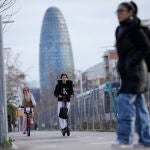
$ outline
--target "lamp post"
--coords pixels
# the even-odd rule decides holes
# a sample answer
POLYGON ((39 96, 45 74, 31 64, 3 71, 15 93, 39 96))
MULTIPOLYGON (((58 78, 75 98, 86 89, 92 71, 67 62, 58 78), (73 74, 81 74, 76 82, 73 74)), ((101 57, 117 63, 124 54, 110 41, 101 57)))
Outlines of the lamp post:
POLYGON ((80 87, 80 94, 83 94, 83 84, 82 71, 81 70, 77 70, 77 71, 79 74, 80 87))
POLYGON ((8 125, 7 121, 8 123, 7 112, 7 106, 6 91, 6 86, 5 82, 6 84, 4 69, 4 63, 3 48, 3 34, 2 23, 6 24, 7 23, 12 23, 15 21, 6 21, 2 22, 2 18, 0 15, 0 87, 1 85, 0 92, 0 142, 1 144, 3 139, 4 140, 8 141, 8 125))
POLYGON ((6 92, 5 76, 4 69, 4 63, 3 48, 3 43, 2 28, 2 20, 0 15, 0 87, 1 85, 0 92, 0 143, 2 143, 2 140, 6 140, 7 142, 8 138, 8 131, 7 116, 7 107, 6 92))

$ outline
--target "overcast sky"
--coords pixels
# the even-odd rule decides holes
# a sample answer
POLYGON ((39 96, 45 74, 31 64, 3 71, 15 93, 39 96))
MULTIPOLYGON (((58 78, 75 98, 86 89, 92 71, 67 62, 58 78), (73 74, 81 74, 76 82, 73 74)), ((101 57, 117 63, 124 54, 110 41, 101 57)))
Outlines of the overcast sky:
MULTIPOLYGON (((39 80, 39 44, 41 28, 42 21, 45 13, 46 9, 52 6, 55 6, 59 8, 63 14, 67 24, 69 32, 73 50, 74 57, 75 69, 83 71, 96 64, 102 61, 102 56, 105 50, 114 45, 115 40, 114 35, 115 29, 118 24, 115 12, 119 3, 123 1, 119 0, 17 0, 17 2, 15 5, 14 10, 19 10, 17 14, 12 18, 15 22, 8 25, 4 33, 4 47, 10 47, 15 52, 21 52, 21 69, 26 72, 27 72, 29 81, 35 80, 39 80)), ((139 7, 139 18, 146 19, 150 18, 150 0, 135 0, 139 7)))

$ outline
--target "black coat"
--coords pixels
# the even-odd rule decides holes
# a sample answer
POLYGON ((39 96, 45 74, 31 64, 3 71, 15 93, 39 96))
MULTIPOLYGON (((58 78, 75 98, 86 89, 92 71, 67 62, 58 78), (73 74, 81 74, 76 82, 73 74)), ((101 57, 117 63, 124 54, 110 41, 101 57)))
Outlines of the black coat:
POLYGON ((137 18, 130 18, 120 24, 120 25, 116 30, 116 45, 118 56, 118 61, 117 68, 121 78, 121 87, 119 92, 124 93, 130 93, 134 94, 146 92, 147 91, 148 77, 148 73, 146 64, 144 58, 150 49, 150 44, 148 39, 140 25, 141 24, 139 19, 137 18))
MULTIPOLYGON (((64 96, 66 97, 66 101, 70 102, 68 101, 70 101, 70 96, 73 95, 74 95, 73 86, 73 82, 71 80, 67 80, 66 84, 62 83, 62 80, 58 80, 58 82, 55 88, 54 93, 54 94, 57 98, 59 95, 64 96)), ((58 101, 63 101, 63 98, 58 98, 58 101)))

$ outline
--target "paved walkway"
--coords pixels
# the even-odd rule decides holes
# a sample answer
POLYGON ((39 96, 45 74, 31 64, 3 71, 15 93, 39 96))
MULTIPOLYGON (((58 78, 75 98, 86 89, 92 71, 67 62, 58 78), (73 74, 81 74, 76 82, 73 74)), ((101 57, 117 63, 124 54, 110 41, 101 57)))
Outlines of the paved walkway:
POLYGON ((13 147, 20 150, 110 150, 111 148, 111 143, 115 140, 116 136, 114 132, 91 132, 93 131, 86 132, 88 131, 82 132, 76 132, 72 131, 70 137, 65 136, 64 138, 59 131, 33 131, 32 130, 30 138, 25 135, 21 133, 9 133, 9 137, 11 137, 16 140, 15 141, 14 144, 18 147, 13 147))

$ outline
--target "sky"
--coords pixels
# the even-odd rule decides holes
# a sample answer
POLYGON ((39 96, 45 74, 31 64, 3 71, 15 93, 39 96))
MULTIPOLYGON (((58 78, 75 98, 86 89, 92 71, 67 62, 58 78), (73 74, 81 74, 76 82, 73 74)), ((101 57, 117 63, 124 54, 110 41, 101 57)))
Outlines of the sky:
MULTIPOLYGON (((39 81, 39 45, 41 28, 42 22, 45 12, 49 7, 54 6, 58 7, 61 11, 65 19, 68 28, 72 46, 73 52, 74 57, 75 69, 83 71, 102 61, 103 52, 109 49, 112 49, 115 42, 115 35, 114 37, 115 30, 118 25, 118 23, 115 11, 116 11, 117 7, 122 0, 17 0, 17 1, 13 8, 14 13, 16 10, 17 12, 11 19, 15 23, 8 24, 5 29, 3 37, 4 39, 4 47, 12 49, 13 53, 21 53, 20 60, 20 69, 28 75, 26 80, 31 81, 35 80, 39 81)), ((150 19, 150 0, 135 0, 139 8, 139 12, 138 16, 142 19, 150 19)))

